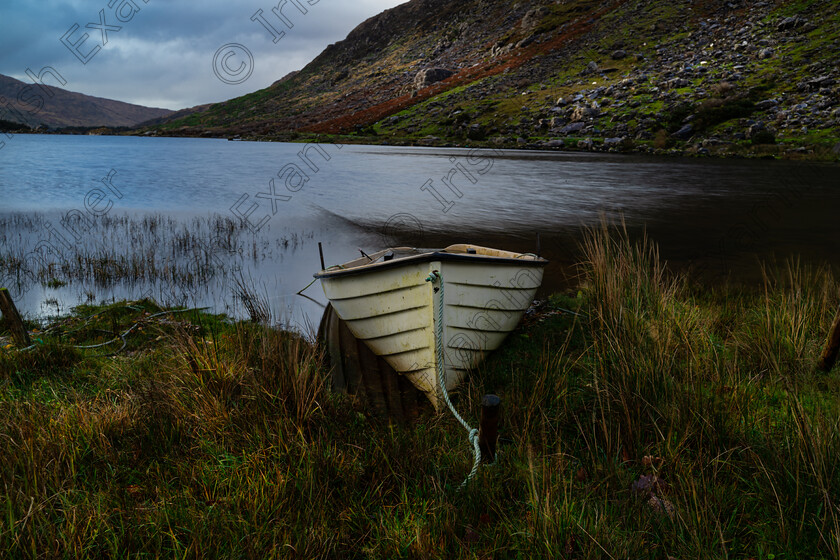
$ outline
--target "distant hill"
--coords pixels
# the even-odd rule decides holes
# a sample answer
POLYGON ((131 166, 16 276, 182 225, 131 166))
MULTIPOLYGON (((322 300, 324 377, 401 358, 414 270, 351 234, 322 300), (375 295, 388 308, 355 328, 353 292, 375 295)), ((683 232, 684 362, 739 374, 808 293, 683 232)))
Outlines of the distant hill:
POLYGON ((31 127, 40 126, 48 128, 75 127, 130 127, 155 119, 172 115, 173 111, 167 109, 153 108, 81 94, 50 86, 53 96, 48 96, 38 87, 4 75, 0 75, 0 98, 5 100, 0 107, 0 119, 27 124, 31 127), (21 90, 28 86, 32 86, 32 91, 28 90, 20 97, 25 101, 30 101, 29 105, 17 101, 21 90), (40 108, 34 105, 34 99, 39 95, 44 101, 40 108), (7 103, 11 105, 14 110, 7 109, 7 103))
POLYGON ((155 127, 153 134, 240 136, 244 138, 303 139, 339 134, 347 141, 401 144, 459 144, 725 155, 743 153, 840 155, 840 11, 835 0, 538 0, 520 3, 507 0, 412 0, 367 20, 300 70, 266 88, 155 127))

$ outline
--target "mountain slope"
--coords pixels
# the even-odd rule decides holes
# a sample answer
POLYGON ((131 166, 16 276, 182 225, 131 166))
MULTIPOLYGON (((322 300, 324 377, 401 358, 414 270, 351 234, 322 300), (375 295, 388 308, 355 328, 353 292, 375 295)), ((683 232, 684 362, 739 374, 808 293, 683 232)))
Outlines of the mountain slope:
POLYGON ((33 128, 39 126, 50 128, 69 127, 126 127, 135 126, 150 120, 168 116, 174 114, 171 110, 147 107, 81 94, 50 86, 51 97, 38 87, 4 75, 0 75, 0 98, 5 100, 0 108, 0 118, 9 121, 23 123, 33 128))
POLYGON ((751 3, 739 0, 564 0, 511 4, 498 0, 414 0, 369 19, 352 31, 344 41, 329 46, 305 68, 255 93, 212 106, 205 111, 162 125, 158 133, 235 135, 283 139, 312 134, 344 134, 369 142, 567 147, 590 149, 719 153, 812 154, 831 157, 840 152, 838 128, 840 15, 833 0, 782 0, 751 3), (452 73, 440 72, 424 80, 423 70, 440 68, 452 73))

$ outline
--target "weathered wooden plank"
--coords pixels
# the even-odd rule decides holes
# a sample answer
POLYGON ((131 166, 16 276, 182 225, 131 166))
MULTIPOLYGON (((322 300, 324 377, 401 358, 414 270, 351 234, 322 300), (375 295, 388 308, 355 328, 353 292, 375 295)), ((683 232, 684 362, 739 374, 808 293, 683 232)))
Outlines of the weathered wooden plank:
POLYGON ((342 360, 340 341, 339 318, 331 307, 327 324, 327 331, 329 338, 328 350, 331 363, 335 364, 332 377, 332 390, 338 392, 346 392, 348 387, 342 360))
POLYGON ((23 347, 27 347, 31 345, 31 341, 28 332, 14 303, 9 293, 7 288, 0 288, 0 312, 8 324, 13 338, 18 346, 23 347))
POLYGON ((357 346, 357 341, 349 330, 344 322, 339 320, 337 328, 339 332, 339 348, 348 394, 362 394, 366 393, 357 346))
POLYGON ((431 405, 422 392, 415 388, 408 379, 398 373, 382 358, 374 354, 362 341, 355 338, 349 330, 345 322, 340 319, 332 308, 328 306, 320 323, 318 333, 318 342, 324 346, 331 371, 331 385, 333 390, 355 395, 368 406, 374 415, 387 418, 398 423, 408 423, 418 419, 422 410, 431 410, 431 405))
POLYGON ((382 375, 380 371, 377 356, 365 346, 363 342, 357 340, 356 354, 359 358, 359 367, 364 383, 367 404, 377 416, 386 417, 391 417, 391 412, 388 406, 388 400, 386 396, 386 389, 382 382, 382 375))

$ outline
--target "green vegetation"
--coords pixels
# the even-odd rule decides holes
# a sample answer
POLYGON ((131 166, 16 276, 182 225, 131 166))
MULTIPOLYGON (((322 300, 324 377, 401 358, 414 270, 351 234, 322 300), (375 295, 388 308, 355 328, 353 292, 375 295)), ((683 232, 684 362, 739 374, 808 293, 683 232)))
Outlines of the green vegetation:
POLYGON ((33 336, 40 340, 32 350, 0 349, 0 441, 3 514, 0 518, 0 545, 8 557, 479 558, 840 558, 840 398, 840 373, 817 373, 815 364, 838 301, 838 281, 828 272, 796 264, 768 273, 759 291, 701 287, 668 273, 652 243, 605 229, 589 232, 583 245, 579 291, 553 295, 459 391, 458 405, 469 419, 477 419, 479 395, 492 391, 503 398, 505 444, 497 465, 483 469, 464 493, 455 491, 472 463, 463 430, 448 414, 424 417, 414 426, 398 426, 370 416, 363 404, 348 396, 328 393, 318 350, 296 334, 192 311, 166 312, 148 301, 82 308, 33 336))
POLYGON ((829 0, 784 0, 772 3, 736 3, 719 0, 664 2, 595 2, 591 0, 528 3, 468 2, 436 7, 434 14, 422 15, 407 4, 364 22, 345 40, 331 46, 298 73, 264 89, 141 132, 183 135, 213 135, 275 141, 323 141, 339 139, 348 143, 558 149, 558 138, 565 141, 563 149, 601 150, 726 157, 764 157, 836 161, 840 155, 837 75, 834 61, 840 51, 840 14, 829 0), (435 66, 456 71, 455 78, 426 95, 414 90, 418 71, 435 66), (599 115, 573 115, 575 105, 589 105, 597 101, 599 115), (628 138, 621 146, 603 144, 605 138, 628 138), (571 133, 563 127, 580 121, 586 128, 571 133), (790 15, 798 18, 780 28, 779 24, 790 15), (675 137, 657 139, 660 129, 675 137), (673 135, 690 123, 692 128, 673 135), (576 143, 579 136, 592 142, 576 143), (598 69, 586 69, 594 61, 598 69))

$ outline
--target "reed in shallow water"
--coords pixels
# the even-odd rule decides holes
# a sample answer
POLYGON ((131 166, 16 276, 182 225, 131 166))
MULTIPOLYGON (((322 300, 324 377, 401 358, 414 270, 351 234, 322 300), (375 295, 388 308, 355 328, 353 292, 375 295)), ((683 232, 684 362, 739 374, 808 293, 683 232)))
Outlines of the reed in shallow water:
POLYGON ((44 213, 24 214, 0 214, 0 283, 20 295, 36 285, 57 288, 66 286, 94 294, 92 300, 96 300, 96 294, 108 294, 117 289, 154 293, 173 302, 189 302, 191 295, 212 290, 219 293, 227 292, 237 274, 244 270, 260 267, 265 261, 280 260, 284 253, 295 250, 315 235, 313 231, 297 231, 267 227, 255 234, 244 221, 219 215, 211 215, 180 219, 160 214, 138 215, 121 215, 109 214, 95 218, 78 218, 70 223, 44 213), (65 224, 60 231, 55 223, 65 224), (79 234, 77 240, 71 233, 79 234))

